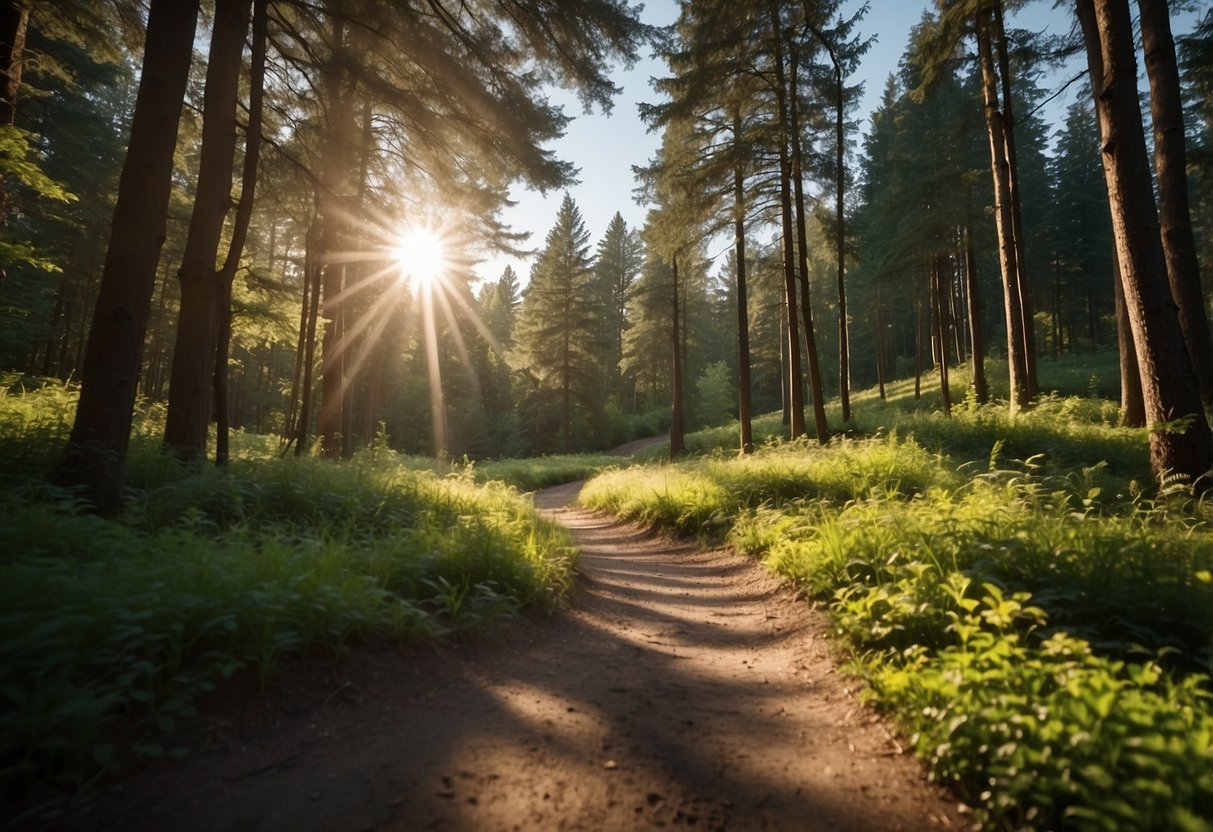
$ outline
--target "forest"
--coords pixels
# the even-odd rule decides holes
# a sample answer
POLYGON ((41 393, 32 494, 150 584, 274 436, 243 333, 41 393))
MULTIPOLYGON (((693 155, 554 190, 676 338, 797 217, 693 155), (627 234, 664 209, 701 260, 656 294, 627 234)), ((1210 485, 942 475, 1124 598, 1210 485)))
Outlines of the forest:
MULTIPOLYGON (((552 513, 544 489, 586 479, 577 507, 757 560, 809 606, 826 611, 833 656, 925 774, 980 829, 1213 829, 1213 439, 1213 351, 1207 285, 1213 272, 1213 7, 1183 0, 1079 0, 1055 9, 1045 32, 1017 25, 1030 0, 933 0, 924 7, 870 118, 859 111, 879 0, 678 0, 672 25, 654 26, 630 0, 317 0, 4 0, 0 5, 0 768, 5 821, 17 828, 86 828, 79 807, 123 779, 192 755, 208 697, 244 678, 262 696, 296 668, 335 664, 369 645, 460 644, 507 628, 531 609, 558 621, 596 580, 584 533, 552 513), (660 148, 631 166, 644 223, 628 225, 622 204, 596 240, 571 192, 580 171, 551 148, 578 115, 551 102, 554 90, 571 91, 586 111, 611 112, 618 70, 650 55, 662 64, 637 114, 660 148), (545 229, 516 228, 507 219, 520 188, 562 196, 545 229), (531 264, 487 275, 484 265, 502 254, 531 264)), ((735 799, 712 828, 756 828, 735 799)))

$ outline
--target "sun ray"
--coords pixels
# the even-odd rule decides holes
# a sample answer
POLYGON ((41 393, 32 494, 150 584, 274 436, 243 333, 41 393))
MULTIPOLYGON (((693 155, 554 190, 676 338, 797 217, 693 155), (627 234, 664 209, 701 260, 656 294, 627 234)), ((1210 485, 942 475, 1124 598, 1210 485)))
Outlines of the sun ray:
POLYGON ((414 226, 403 231, 398 239, 389 250, 389 255, 399 269, 401 277, 419 288, 430 286, 442 280, 450 267, 447 252, 447 246, 441 233, 434 229, 423 226, 414 226))

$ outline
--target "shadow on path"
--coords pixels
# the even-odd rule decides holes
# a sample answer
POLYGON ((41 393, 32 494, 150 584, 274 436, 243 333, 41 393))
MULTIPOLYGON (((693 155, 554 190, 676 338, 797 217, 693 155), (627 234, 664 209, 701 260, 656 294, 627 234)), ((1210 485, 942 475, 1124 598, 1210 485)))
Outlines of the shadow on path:
POLYGON ((347 681, 319 707, 282 717, 234 748, 149 772, 99 796, 69 824, 78 829, 279 830, 620 830, 656 828, 810 830, 910 830, 956 828, 963 825, 946 795, 926 784, 920 764, 901 750, 870 712, 857 704, 828 656, 825 621, 763 570, 728 550, 705 550, 564 506, 577 493, 575 484, 539 492, 534 501, 582 542, 581 577, 571 607, 552 617, 518 624, 503 642, 447 646, 435 651, 381 651, 349 668, 347 681))

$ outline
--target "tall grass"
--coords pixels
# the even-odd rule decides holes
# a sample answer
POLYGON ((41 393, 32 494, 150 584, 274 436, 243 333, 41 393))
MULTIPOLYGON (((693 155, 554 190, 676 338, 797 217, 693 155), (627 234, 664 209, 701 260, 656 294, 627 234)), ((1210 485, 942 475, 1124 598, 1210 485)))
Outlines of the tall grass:
MULTIPOLYGON (((723 537, 773 568, 827 608, 876 704, 897 717, 934 773, 975 807, 988 828, 1210 829, 1213 807, 1213 533, 1209 509, 1179 488, 1152 491, 1144 433, 1116 428, 1116 406, 1096 398, 1050 396, 1014 419, 1000 407, 965 404, 948 419, 896 388, 886 403, 870 392, 858 394, 851 438, 839 437, 823 448, 810 444, 772 445, 745 459, 719 451, 674 465, 609 472, 588 483, 582 499, 589 506, 691 532, 723 537)), ((714 432, 697 438, 710 448, 723 434, 714 432)))
POLYGON ((240 440, 249 457, 233 460, 227 471, 181 465, 157 450, 152 429, 134 436, 128 474, 129 496, 125 513, 111 520, 91 515, 73 494, 45 486, 38 476, 61 446, 66 390, 50 389, 0 399, 0 451, 30 451, 6 469, 0 495, 0 785, 10 796, 46 786, 73 787, 136 757, 165 754, 178 723, 192 714, 196 697, 239 668, 250 668, 265 685, 284 660, 309 652, 333 657, 364 637, 429 638, 481 628, 524 607, 552 608, 571 585, 575 552, 567 533, 539 517, 529 501, 505 483, 475 484, 467 475, 439 476, 389 452, 374 450, 340 466, 312 458, 266 459, 273 443, 240 440), (142 725, 135 748, 117 745, 111 729, 117 718, 142 725))

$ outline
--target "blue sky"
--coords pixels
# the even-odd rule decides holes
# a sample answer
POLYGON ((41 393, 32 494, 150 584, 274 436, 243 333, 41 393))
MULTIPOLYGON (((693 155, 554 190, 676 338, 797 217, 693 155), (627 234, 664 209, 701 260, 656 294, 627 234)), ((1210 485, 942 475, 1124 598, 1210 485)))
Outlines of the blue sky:
MULTIPOLYGON (((563 138, 549 146, 580 169, 580 183, 568 190, 580 209, 593 245, 597 244, 614 214, 620 211, 630 228, 642 225, 648 208, 634 202, 632 165, 643 164, 653 156, 660 144, 659 135, 647 132, 637 113, 637 103, 657 100, 649 79, 664 76, 667 70, 662 62, 646 58, 629 71, 616 71, 616 84, 622 88, 609 117, 597 112, 585 116, 573 95, 557 90, 550 98, 575 117, 563 138)), ((863 34, 877 37, 854 80, 865 81, 865 94, 858 113, 860 134, 867 131, 868 116, 879 104, 887 76, 895 72, 912 27, 921 19, 924 9, 934 7, 932 0, 872 0, 870 11, 858 28, 863 34)), ((532 232, 528 247, 540 248, 553 223, 564 192, 542 194, 517 188, 510 195, 519 204, 503 215, 516 230, 532 232)), ((1072 16, 1067 9, 1054 10, 1051 0, 1036 0, 1008 20, 1010 26, 1061 35, 1070 30, 1072 16)), ((481 278, 495 279, 509 263, 525 282, 529 277, 531 261, 498 256, 475 267, 481 278)), ((678 15, 675 0, 648 0, 641 18, 653 25, 672 24, 678 15)), ((1069 104, 1089 89, 1084 83, 1074 84, 1044 110, 1046 118, 1058 124, 1069 104)), ((1199 18, 1197 11, 1174 16, 1175 35, 1187 33, 1199 18)), ((1063 82, 1082 68, 1076 63, 1043 82, 1045 87, 1063 82)), ((849 0, 843 8, 849 13, 860 5, 859 0, 849 0)))

